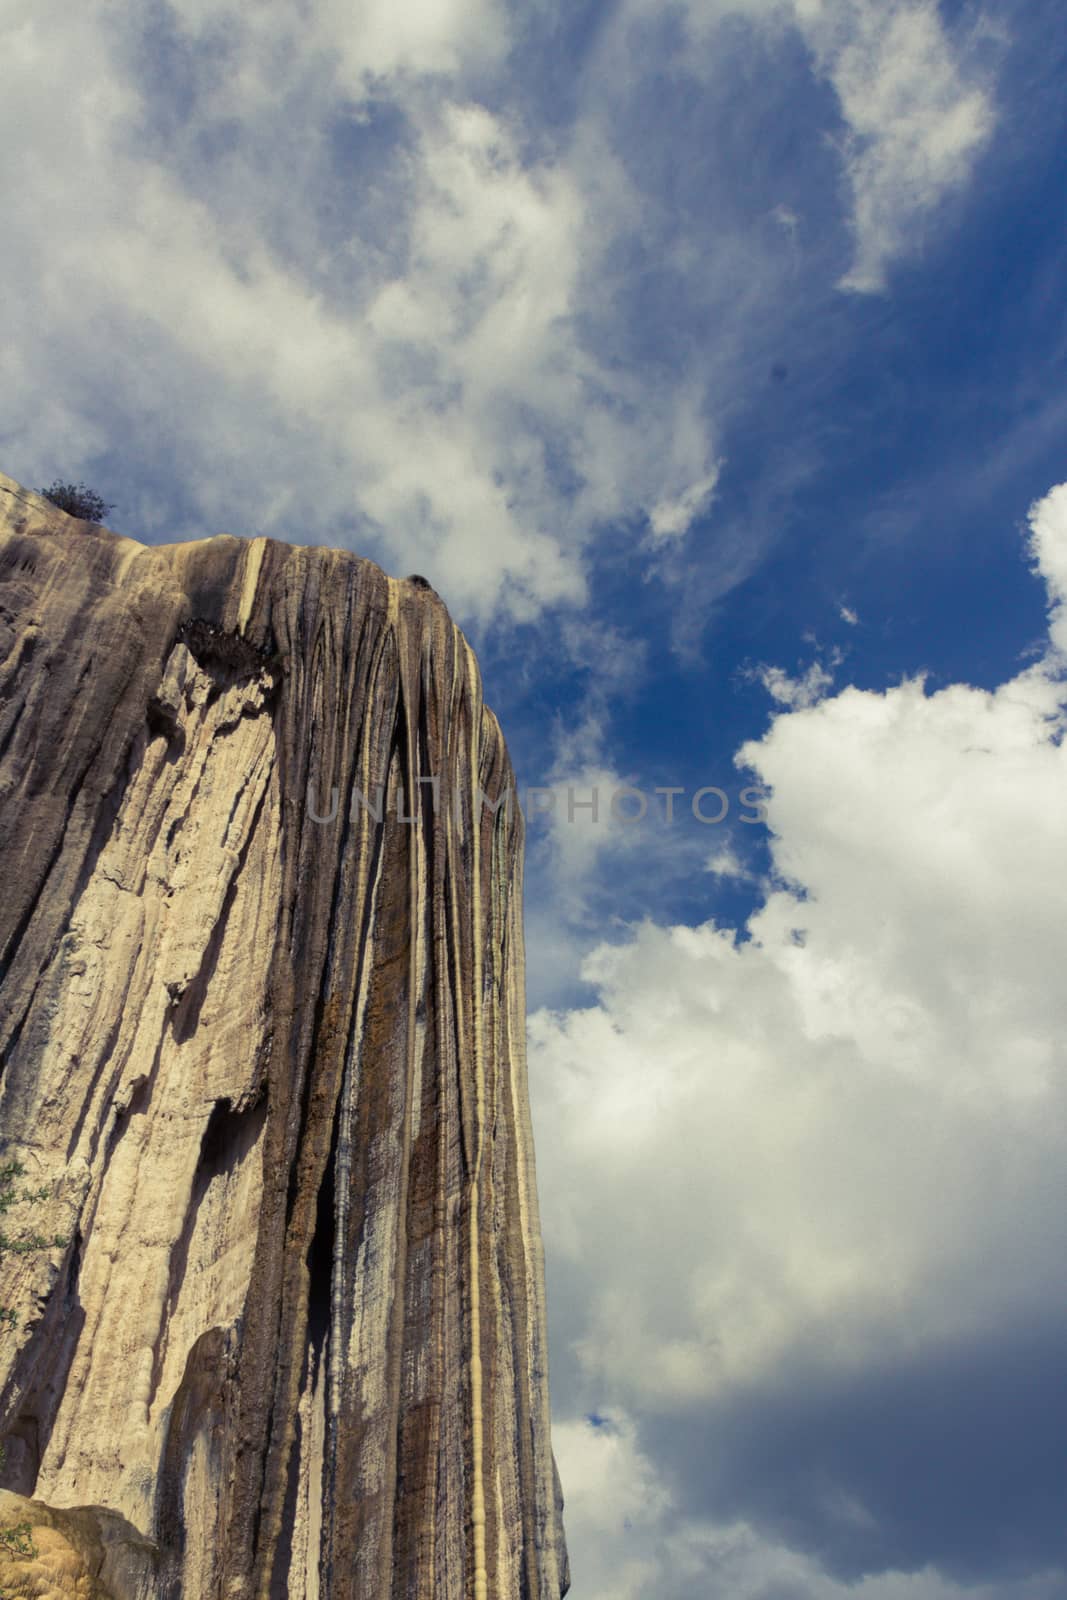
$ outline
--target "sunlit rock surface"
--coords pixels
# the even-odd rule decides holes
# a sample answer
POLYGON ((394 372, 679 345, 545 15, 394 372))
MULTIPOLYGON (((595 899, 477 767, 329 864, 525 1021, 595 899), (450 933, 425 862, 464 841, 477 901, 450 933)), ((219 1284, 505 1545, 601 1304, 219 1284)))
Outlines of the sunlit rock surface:
POLYGON ((0 476, 0 1160, 18 1159, 50 1197, 8 1214, 4 1228, 67 1237, 66 1246, 0 1257, 0 1304, 18 1311, 17 1329, 0 1328, 0 1435, 7 1447, 0 1526, 31 1496, 50 1588, 1 1555, 0 1582, 16 1593, 173 1600, 559 1600, 568 1583, 559 1491, 550 1449, 542 1260, 525 1071, 520 818, 506 754, 467 643, 423 580, 394 580, 352 554, 229 537, 150 548, 70 517, 0 476))

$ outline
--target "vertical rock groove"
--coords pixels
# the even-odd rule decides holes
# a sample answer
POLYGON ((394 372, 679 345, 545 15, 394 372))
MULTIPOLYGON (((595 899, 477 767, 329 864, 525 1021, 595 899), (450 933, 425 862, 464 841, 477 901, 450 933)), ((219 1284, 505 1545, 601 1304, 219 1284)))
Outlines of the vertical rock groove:
POLYGON ((560 1600, 570 1583, 549 1434, 543 1269, 525 1072, 521 820, 503 736, 483 701, 477 661, 433 590, 346 553, 229 537, 151 548, 73 520, 0 476, 0 841, 8 890, 0 901, 1 1160, 19 1159, 48 1194, 32 1226, 77 1242, 28 1255, 0 1254, 0 1303, 17 1307, 20 1325, 0 1342, 0 1435, 8 1444, 0 1507, 25 1508, 83 1552, 92 1583, 117 1600, 560 1600))

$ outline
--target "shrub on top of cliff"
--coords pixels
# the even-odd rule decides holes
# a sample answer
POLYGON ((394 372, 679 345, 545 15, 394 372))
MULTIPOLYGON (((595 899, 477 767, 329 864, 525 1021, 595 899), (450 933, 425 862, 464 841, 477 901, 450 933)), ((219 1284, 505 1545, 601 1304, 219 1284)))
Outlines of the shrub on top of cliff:
POLYGON ((115 508, 113 503, 106 502, 97 494, 83 483, 75 484, 57 480, 48 488, 40 491, 42 496, 72 517, 100 524, 109 512, 115 508))

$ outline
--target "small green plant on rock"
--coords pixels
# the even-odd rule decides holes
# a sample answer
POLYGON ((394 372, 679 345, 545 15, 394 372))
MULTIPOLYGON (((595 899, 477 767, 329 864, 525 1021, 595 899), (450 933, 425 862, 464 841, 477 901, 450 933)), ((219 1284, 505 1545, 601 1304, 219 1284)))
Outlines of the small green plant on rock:
MULTIPOLYGON (((0 1530, 0 1549, 15 1556, 37 1557, 38 1551, 32 1540, 32 1525, 30 1521, 25 1520, 19 1523, 0 1530)), ((3 1600, 5 1591, 0 1590, 0 1600, 3 1600)))

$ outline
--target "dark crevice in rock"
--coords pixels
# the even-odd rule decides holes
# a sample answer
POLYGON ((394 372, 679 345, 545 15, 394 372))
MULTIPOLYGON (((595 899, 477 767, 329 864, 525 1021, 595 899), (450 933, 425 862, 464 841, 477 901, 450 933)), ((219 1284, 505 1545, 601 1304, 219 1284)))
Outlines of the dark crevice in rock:
POLYGON ((6 549, 0 557, 0 582, 18 572, 28 570, 32 573, 35 569, 36 539, 31 535, 14 534, 10 540, 6 549))
MULTIPOLYGON (((221 1485, 226 1481, 229 1465, 228 1438, 233 1419, 236 1333, 214 1326, 203 1333, 191 1347, 182 1378, 171 1407, 156 1494, 155 1529, 161 1567, 157 1600, 183 1600, 186 1541, 185 1489, 198 1440, 213 1483, 221 1485)), ((222 1507, 216 1504, 216 1525, 197 1529, 210 1540, 204 1552, 216 1574, 221 1558, 217 1521, 222 1507)))
POLYGON ((75 1232, 72 1250, 68 1262, 65 1287, 66 1308, 68 1312, 72 1309, 77 1293, 78 1280, 81 1264, 83 1243, 81 1230, 79 1227, 75 1232))
POLYGON ((213 926, 197 972, 185 989, 175 996, 176 1004, 172 1013, 173 1038, 180 1044, 191 1038, 199 1023, 202 1008, 211 979, 216 969, 229 918, 236 896, 239 884, 262 812, 268 790, 264 785, 244 839, 217 920, 213 926))
MULTIPOLYGON (((330 1150, 317 1195, 314 1230, 306 1254, 308 1295, 305 1354, 301 1387, 314 1380, 322 1360, 331 1320, 337 1208, 337 1156, 341 1103, 339 1094, 334 1112, 330 1150)), ((301 1438, 299 1427, 290 1449, 286 1495, 281 1538, 276 1549, 271 1572, 270 1600, 285 1600, 289 1592, 289 1575, 292 1558, 292 1532, 295 1527, 301 1451, 310 1448, 310 1441, 301 1438)), ((328 1497, 322 1484, 323 1499, 328 1497)))
MULTIPOLYGON (((121 771, 107 793, 99 799, 95 808, 96 820, 63 917, 51 945, 45 945, 34 984, 30 984, 20 1013, 12 1017, 12 1029, 7 1046, 0 1053, 0 1079, 6 1061, 12 1054, 34 1000, 37 983, 52 959, 54 950, 68 932, 79 901, 94 872, 100 856, 111 836, 131 779, 136 741, 131 737, 121 764, 121 771)), ((40 875, 38 893, 30 901, 14 929, 0 962, 0 987, 4 983, 24 937, 48 888, 53 868, 69 842, 70 823, 82 792, 86 776, 101 747, 99 740, 87 756, 81 780, 69 796, 62 828, 58 830, 44 870, 40 875)))
MULTIPOLYGON (((344 885, 343 867, 350 841, 351 823, 351 788, 355 787, 358 776, 358 762, 353 764, 352 784, 346 800, 339 843, 334 854, 336 866, 333 876, 325 949, 313 1023, 311 1061, 315 1059, 323 1044, 324 1026, 329 1001, 327 993, 331 978, 334 949, 334 930, 339 926, 341 897, 344 885)), ((302 1144, 306 1135, 314 1074, 310 1063, 303 1076, 297 1148, 302 1144)), ((383 824, 379 823, 374 828, 369 883, 375 883, 381 855, 383 824)), ((297 1200, 299 1173, 295 1161, 291 1167, 287 1204, 287 1221, 291 1220, 297 1200)), ((361 934, 359 960, 355 969, 359 973, 368 930, 366 917, 361 934)), ((394 742, 398 736, 394 728, 394 742)))
POLYGON ((83 1236, 78 1227, 61 1270, 61 1285, 51 1292, 41 1321, 15 1368, 12 1391, 23 1390, 18 1416, 9 1431, 5 1429, 8 1458, 4 1471, 3 1486, 28 1495, 34 1492, 40 1464, 50 1440, 59 1408, 66 1391, 70 1370, 86 1318, 79 1298, 79 1278, 83 1254, 83 1236))
MULTIPOLYGON (((339 998, 336 994, 328 1000, 320 995, 317 1005, 314 1032, 316 1042, 321 1043, 329 1033, 331 1045, 336 1027, 339 998)), ((311 1131, 312 1105, 312 1095, 315 1087, 314 1074, 310 1070, 305 1073, 300 1110, 298 1148, 303 1146, 311 1131)), ((287 1227, 293 1225, 300 1199, 301 1177, 298 1161, 294 1160, 290 1169, 286 1211, 287 1227)), ((334 1114, 335 1120, 340 1100, 339 1085, 334 1114)))
MULTIPOLYGON (((333 1115, 329 1156, 317 1199, 315 1230, 308 1253, 309 1295, 307 1334, 308 1372, 314 1379, 322 1362, 326 1360, 330 1329, 344 1292, 343 1271, 338 1245, 337 1225, 340 1212, 339 1177, 339 1157, 341 1138, 341 1124, 348 1076, 343 1071, 333 1115)), ((322 1484, 318 1486, 322 1501, 321 1526, 321 1565, 326 1594, 330 1592, 332 1581, 332 1517, 336 1470, 335 1453, 327 1442, 323 1454, 322 1484)), ((350 1061, 354 1046, 353 1036, 357 1019, 353 1006, 342 1061, 350 1061)), ((333 1431, 327 1418, 327 1433, 332 1440, 333 1431)))
POLYGON ((32 1494, 42 1456, 42 1448, 38 1421, 32 1410, 20 1410, 4 1427, 5 1459, 0 1475, 0 1487, 24 1495, 32 1494))
MULTIPOLYGON (((347 1291, 344 1279, 345 1262, 354 1259, 358 1247, 339 1237, 337 1227, 341 1214, 341 1190, 343 1185, 347 1202, 351 1204, 352 1156, 351 1140, 342 1150, 341 1127, 347 1101, 354 1091, 349 1076, 359 1070, 356 1031, 360 1024, 357 1004, 351 1006, 341 1053, 342 1073, 334 1116, 329 1163, 329 1187, 326 1201, 320 1190, 320 1205, 330 1205, 330 1303, 325 1309, 327 1334, 335 1316, 338 1330, 347 1312, 347 1291)), ((312 1347, 327 1364, 325 1377, 327 1392, 322 1478, 321 1579, 324 1594, 332 1593, 334 1574, 336 1488, 338 1481, 338 1428, 329 1408, 330 1366, 336 1363, 343 1370, 344 1353, 336 1341, 312 1347)), ((372 828, 366 895, 356 945, 352 976, 353 997, 358 995, 364 976, 377 905, 385 836, 384 821, 372 828)))
POLYGON ((13 704, 13 713, 7 727, 0 738, 0 761, 5 756, 21 723, 23 715, 26 709, 27 701, 25 696, 13 704))
MULTIPOLYGON (((230 828, 247 789, 258 775, 259 767, 257 763, 257 768, 249 773, 244 783, 237 785, 227 818, 225 828, 224 837, 228 837, 230 828)), ((259 760, 270 760, 270 755, 267 751, 259 760)), ((262 797, 256 812, 257 819, 262 807, 262 797)))
POLYGON ((0 1086, 3 1083, 9 1060, 13 1059, 18 1046, 28 1010, 28 1005, 13 1026, 6 1048, 0 1049, 0 1086))
MULTIPOLYGON (((116 1049, 122 1028, 123 1016, 120 1011, 112 1021, 103 1049, 100 1053, 86 1092, 82 1096, 68 1143, 66 1157, 68 1162, 72 1159, 80 1140, 89 1111, 93 1104, 98 1084, 116 1049)), ((94 1158, 99 1138, 99 1127, 94 1132, 91 1143, 90 1160, 94 1158)))
MULTIPOLYGON (((449 1054, 455 1074, 454 1091, 460 1111, 460 1150, 465 1184, 469 1181, 473 1168, 472 1136, 467 1124, 461 1069, 463 1040, 461 1035, 459 1010, 453 1002, 448 1009, 452 1035, 449 1054)), ((447 984, 453 996, 459 992, 457 985, 462 981, 462 974, 459 970, 452 918, 450 912, 453 893, 452 875, 446 858, 443 899, 446 910, 444 915, 447 965, 447 984)))
MULTIPOLYGON (((17 954, 22 941, 37 911, 40 900, 39 896, 30 901, 12 931, 9 941, 0 958, 0 985, 2 985, 17 954)), ((52 870, 64 849, 67 829, 77 796, 73 796, 67 808, 66 819, 49 854, 42 879, 42 888, 46 885, 52 870)), ((33 999, 32 990, 20 1015, 14 1019, 14 1032, 19 1033, 33 999)), ((42 958, 38 971, 38 977, 51 957, 51 949, 42 958)))
POLYGON ((300 1470, 300 1433, 299 1424, 295 1430, 295 1437, 290 1446, 281 1533, 275 1548, 269 1583, 269 1600, 288 1600, 290 1592, 290 1573, 293 1551, 293 1531, 295 1526, 300 1470))
MULTIPOLYGON (((112 1099, 111 1103, 115 1105, 115 1114, 108 1132, 101 1168, 105 1181, 119 1143, 126 1133, 133 1118, 146 1113, 158 1075, 162 1053, 164 1036, 162 1032, 157 1040, 149 1071, 134 1078, 128 1088, 129 1096, 125 1103, 112 1099)), ((92 1212, 85 1226, 86 1241, 88 1241, 100 1196, 102 1184, 97 1188, 92 1212)), ((95 1165, 99 1136, 98 1130, 94 1135, 89 1161, 91 1167, 95 1165)), ((111 1096, 114 1096, 115 1087, 121 1078, 122 1066, 121 1061, 112 1076, 111 1096)))
MULTIPOLYGON (((185 825, 186 820, 195 808, 207 768, 209 763, 205 762, 200 764, 197 770, 192 789, 187 797, 184 808, 169 825, 165 841, 165 848, 169 852, 174 840, 185 825)), ((168 746, 167 761, 177 760, 184 751, 185 741, 184 737, 180 740, 176 740, 168 746)))
MULTIPOLYGON (((109 1130, 103 1161, 103 1170, 105 1174, 111 1166, 118 1144, 124 1136, 133 1117, 144 1114, 150 1098, 150 1075, 141 1075, 132 1082, 129 1100, 124 1104, 118 1104, 109 1130)), ((157 1048, 156 1059, 157 1063, 159 1052, 157 1048)), ((95 1158, 95 1149, 91 1155, 95 1158)))
POLYGON ((203 1133, 191 1194, 179 1235, 172 1249, 168 1266, 168 1282, 162 1318, 153 1349, 153 1364, 148 1400, 149 1410, 155 1401, 162 1377, 170 1325, 186 1278, 189 1250, 201 1206, 213 1180, 230 1175, 252 1150, 260 1137, 266 1117, 266 1100, 262 1099, 248 1107, 237 1109, 227 1097, 214 1103, 203 1133))
POLYGON ((152 739, 163 737, 168 743, 179 742, 183 747, 184 741, 179 725, 177 709, 154 697, 149 702, 146 714, 147 728, 152 739))

